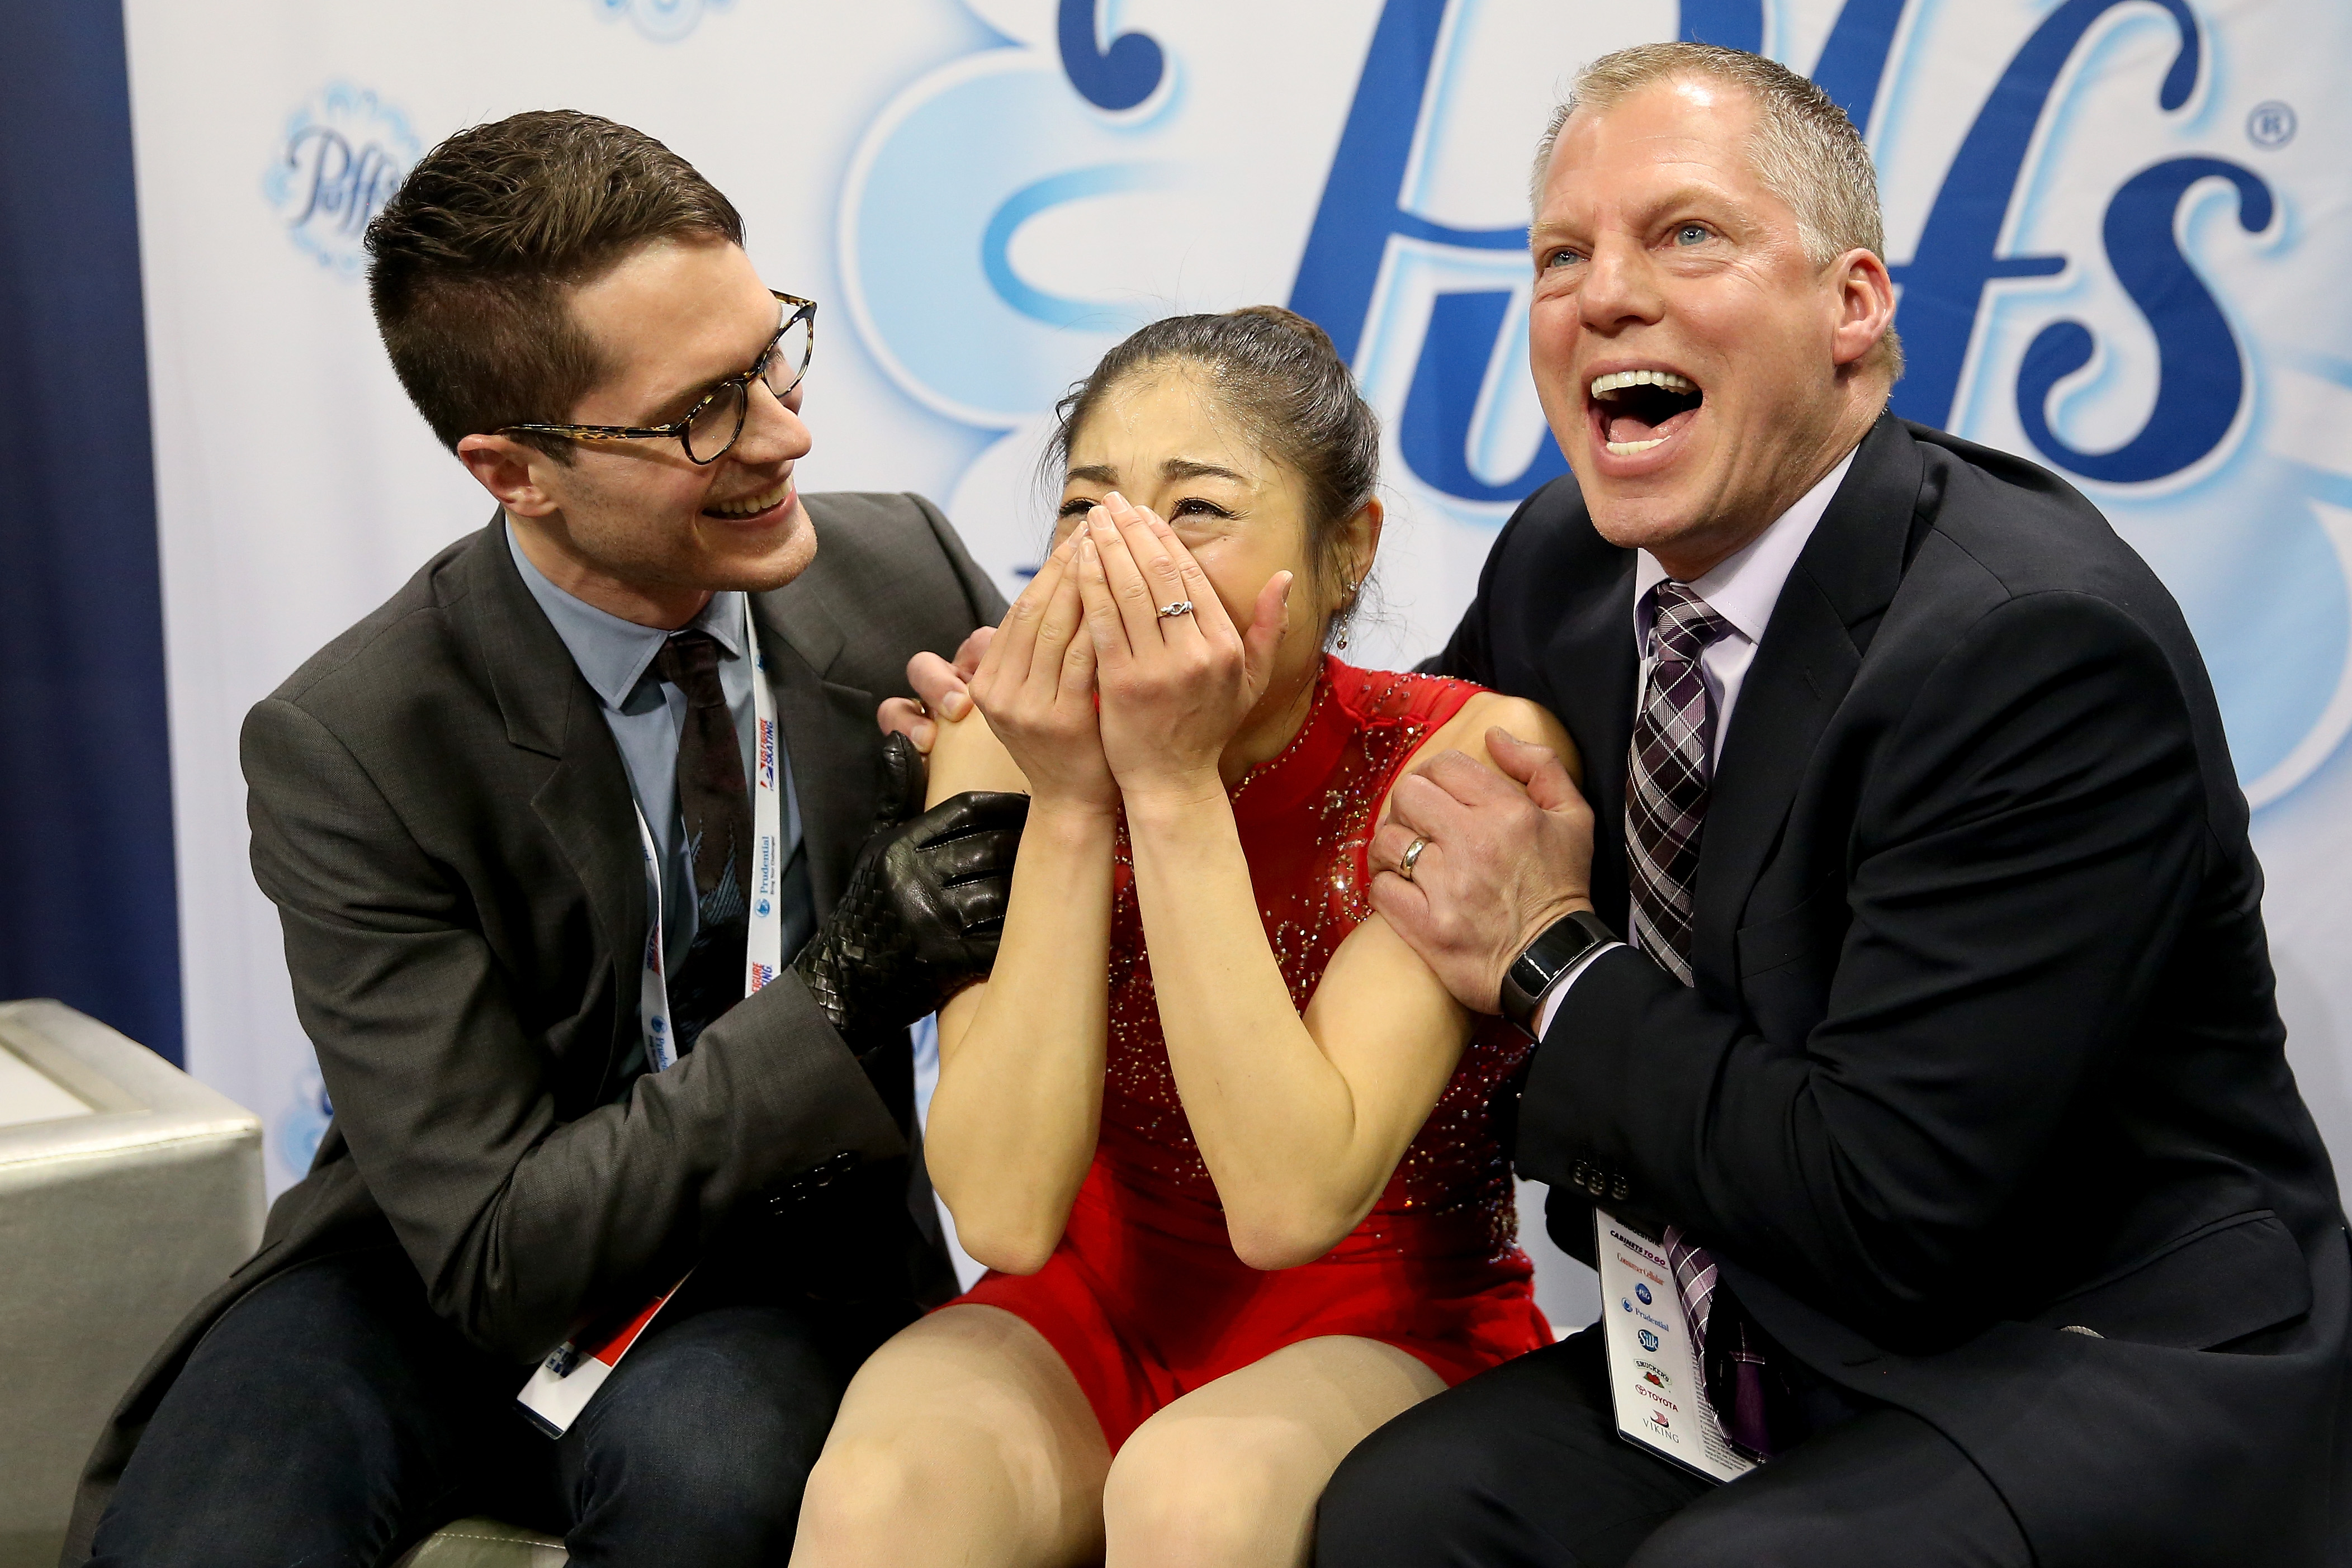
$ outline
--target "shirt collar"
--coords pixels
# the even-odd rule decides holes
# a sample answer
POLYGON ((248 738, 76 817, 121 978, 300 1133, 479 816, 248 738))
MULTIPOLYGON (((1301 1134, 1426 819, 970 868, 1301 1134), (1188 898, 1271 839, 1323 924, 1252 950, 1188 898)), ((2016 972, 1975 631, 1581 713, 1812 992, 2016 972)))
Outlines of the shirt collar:
MULTIPOLYGON (((1759 643, 1788 576, 1853 463, 1858 445, 1757 538, 1687 586, 1749 643, 1759 643)), ((1645 644, 1650 625, 1649 591, 1670 575, 1647 549, 1637 551, 1634 590, 1636 643, 1645 644)))
MULTIPOLYGON (((619 711, 640 683, 668 632, 631 622, 577 598, 551 581, 525 555, 510 521, 505 526, 510 552, 523 581, 550 621, 584 677, 607 708, 619 711)), ((689 625, 711 634, 730 657, 741 655, 745 622, 743 595, 739 590, 717 592, 689 625)))

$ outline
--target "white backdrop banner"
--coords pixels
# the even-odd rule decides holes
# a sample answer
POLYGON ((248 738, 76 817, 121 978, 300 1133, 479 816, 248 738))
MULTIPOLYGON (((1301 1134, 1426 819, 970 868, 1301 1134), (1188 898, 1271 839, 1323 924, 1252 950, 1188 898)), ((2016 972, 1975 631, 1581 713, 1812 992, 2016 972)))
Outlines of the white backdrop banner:
POLYGON ((1382 616, 1357 640, 1358 657, 1404 664, 1439 646, 1513 502, 1560 469, 1525 372, 1526 183, 1532 141, 1575 67, 1618 46, 1681 36, 1755 47, 1813 76, 1865 128, 1880 170, 1910 368, 1896 410, 2055 467, 2089 493, 2179 596, 2211 666, 2271 880, 2268 908, 2296 1071, 2339 1155, 2352 1146, 2352 367, 2351 7, 2332 0, 127 0, 168 632, 188 1065, 268 1117, 274 1187, 299 1174, 325 1122, 319 1077, 291 1009, 274 915, 249 876, 235 739, 245 709, 490 507, 404 402, 368 319, 360 232, 422 151, 457 129, 527 108, 576 106, 641 126, 688 158, 737 202, 768 282, 822 301, 805 485, 931 494, 1011 591, 1036 560, 1048 517, 1034 478, 1043 421, 1064 388, 1134 325, 1170 312, 1284 301, 1321 321, 1352 361, 1386 424, 1391 526, 1378 573, 1382 616))

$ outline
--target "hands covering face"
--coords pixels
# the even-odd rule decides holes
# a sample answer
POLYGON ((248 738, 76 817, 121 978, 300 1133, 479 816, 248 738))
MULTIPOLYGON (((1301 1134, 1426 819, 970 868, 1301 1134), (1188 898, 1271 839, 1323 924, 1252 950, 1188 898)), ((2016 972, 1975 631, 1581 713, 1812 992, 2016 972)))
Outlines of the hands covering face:
POLYGON ((1237 630, 1204 571, 1165 521, 1112 492, 1072 529, 1013 606, 971 682, 971 695, 1044 802, 1049 799, 1106 809, 1160 794, 1187 799, 1223 789, 1218 769, 1223 749, 1265 691, 1284 631, 1291 574, 1278 571, 1259 593, 1249 627, 1237 630), (1190 610, 1162 615, 1162 609, 1190 603, 1190 610))

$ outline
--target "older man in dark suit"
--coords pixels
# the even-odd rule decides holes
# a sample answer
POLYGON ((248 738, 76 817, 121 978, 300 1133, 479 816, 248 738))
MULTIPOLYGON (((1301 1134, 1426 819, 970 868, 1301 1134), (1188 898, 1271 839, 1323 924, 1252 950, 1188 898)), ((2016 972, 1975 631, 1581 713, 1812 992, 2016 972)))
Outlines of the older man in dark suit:
POLYGON ((907 1024, 989 962, 1023 810, 1018 797, 964 797, 867 838, 913 810, 869 716, 918 650, 950 648, 1004 608, 936 510, 911 497, 800 495, 794 479, 815 307, 762 285, 727 200, 657 141, 588 115, 542 112, 464 131, 428 155, 370 229, 373 298, 393 361, 423 414, 500 505, 489 527, 451 546, 255 709, 243 737, 257 878, 280 908, 297 1002, 337 1111, 310 1174, 274 1207, 262 1250, 184 1325, 129 1396, 94 1456, 68 1560, 142 1565, 379 1563, 457 1512, 482 1511, 564 1532, 574 1563, 769 1563, 789 1553, 803 1480, 856 1362, 950 1283, 914 1144, 907 1024), (686 1287, 614 1368, 583 1354, 691 1271, 686 1287), (528 1376, 541 1417, 561 1438, 533 1431, 516 1405, 528 1376))
POLYGON ((2352 1271, 2331 1167, 2284 1063, 2244 806, 2201 660, 2171 597, 2085 500, 2048 472, 1885 414, 1898 361, 1871 161, 1853 126, 1811 84, 1757 57, 1670 44, 1605 57, 1582 77, 1539 164, 1530 355, 1551 426, 1577 470, 1520 507, 1439 668, 1551 706, 1578 742, 1591 808, 1548 753, 1489 741, 1528 791, 1453 758, 1401 785, 1374 849, 1376 904, 1469 1006, 1514 1017, 1540 1039, 1519 1107, 1520 1164, 1552 1186, 1552 1234, 1604 1270, 1606 1311, 1653 1359, 1619 1354, 1600 1324, 1440 1396, 1372 1436, 1339 1469, 1323 1500, 1318 1561, 1340 1565, 2201 1564, 2343 1563, 2352 1510, 2345 1387, 2352 1271))

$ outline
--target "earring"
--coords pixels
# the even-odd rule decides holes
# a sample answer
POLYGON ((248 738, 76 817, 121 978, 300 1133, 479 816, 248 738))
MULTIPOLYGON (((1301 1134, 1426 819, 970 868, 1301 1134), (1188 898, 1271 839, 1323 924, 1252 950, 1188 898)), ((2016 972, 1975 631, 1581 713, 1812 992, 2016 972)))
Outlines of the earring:
POLYGON ((1343 583, 1345 601, 1338 614, 1338 632, 1336 640, 1336 651, 1344 652, 1349 646, 1350 623, 1360 581, 1347 581, 1343 583))

